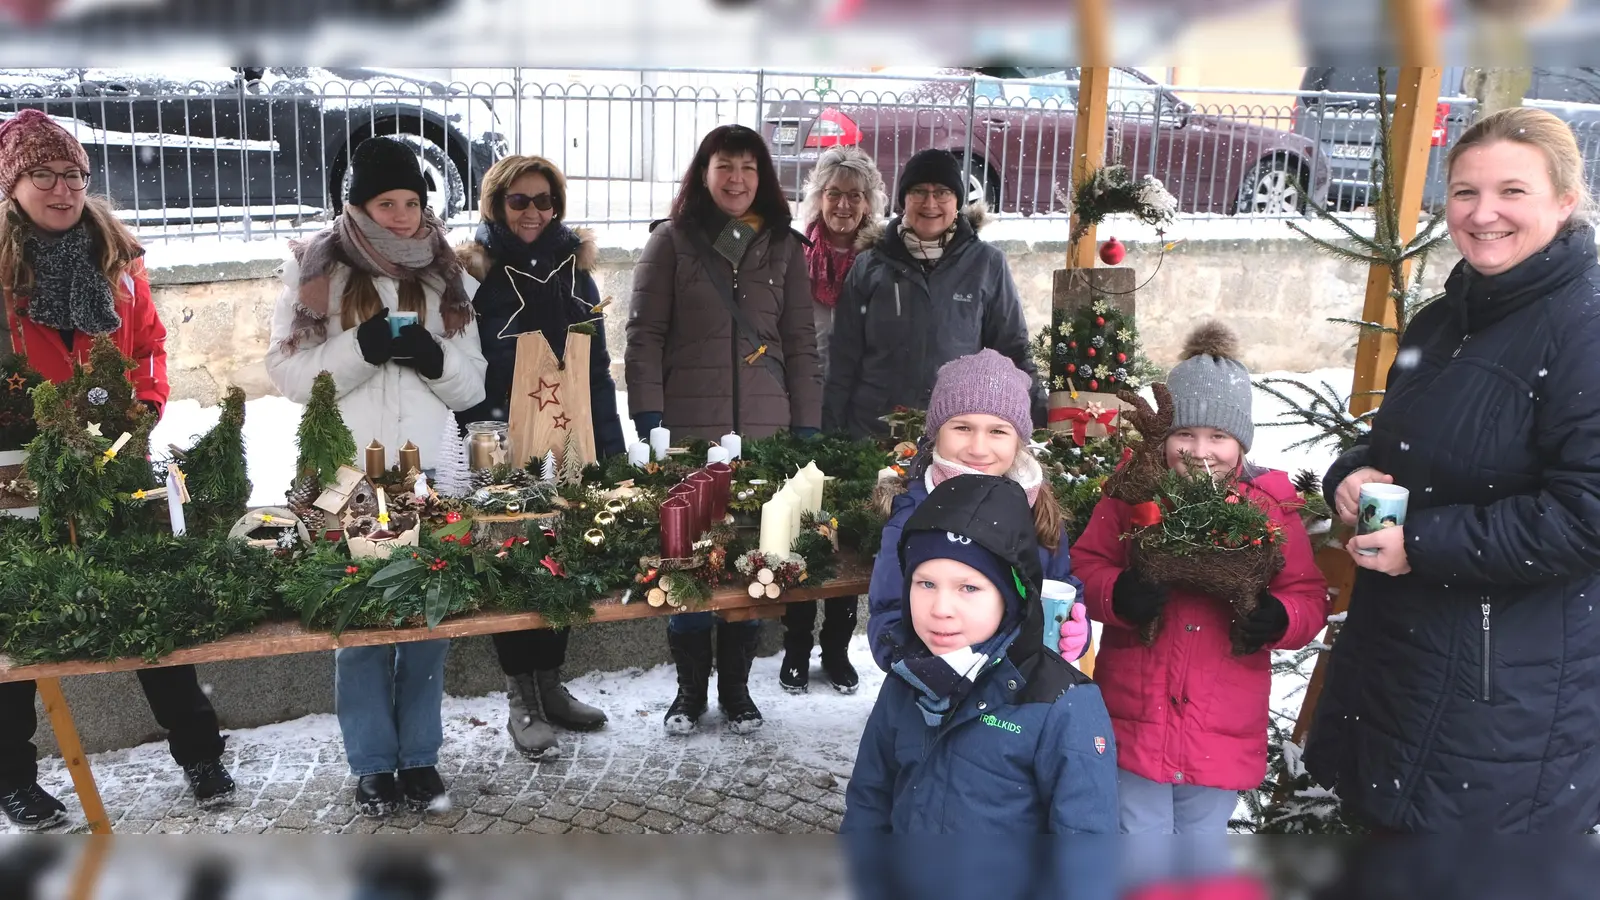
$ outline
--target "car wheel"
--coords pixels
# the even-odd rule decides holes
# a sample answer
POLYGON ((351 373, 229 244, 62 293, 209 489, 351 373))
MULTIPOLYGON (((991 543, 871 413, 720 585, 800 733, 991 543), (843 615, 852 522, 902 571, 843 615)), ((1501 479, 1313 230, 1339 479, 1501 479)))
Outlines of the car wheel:
POLYGON ((1292 162, 1281 157, 1258 162, 1243 182, 1235 206, 1235 213, 1251 213, 1275 215, 1305 213, 1307 206, 1306 190, 1303 172, 1292 162))
POLYGON ((972 159, 968 177, 968 191, 963 206, 970 205, 980 200, 984 201, 990 212, 999 212, 1000 186, 998 177, 983 160, 972 159))
MULTIPOLYGON (((465 209, 465 185, 458 167, 445 151, 430 139, 418 135, 401 133, 382 135, 413 147, 416 152, 424 179, 429 189, 428 206, 437 217, 445 221, 465 209)), ((351 174, 347 165, 341 160, 337 194, 342 202, 348 198, 351 179, 351 174)))

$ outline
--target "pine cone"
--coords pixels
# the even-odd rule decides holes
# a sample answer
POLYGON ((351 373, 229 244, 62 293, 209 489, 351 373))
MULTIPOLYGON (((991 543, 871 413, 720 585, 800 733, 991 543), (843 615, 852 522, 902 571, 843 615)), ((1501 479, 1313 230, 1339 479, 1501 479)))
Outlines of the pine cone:
POLYGON ((309 476, 301 476, 294 481, 286 495, 287 505, 292 509, 303 507, 310 508, 320 494, 316 480, 309 476))
POLYGON ((320 540, 326 532, 326 516, 323 511, 314 507, 299 507, 291 506, 290 508, 306 527, 314 541, 320 540))
POLYGON ((1309 469, 1301 469, 1294 475, 1292 483, 1297 492, 1303 495, 1309 495, 1321 493, 1321 479, 1315 472, 1309 469))

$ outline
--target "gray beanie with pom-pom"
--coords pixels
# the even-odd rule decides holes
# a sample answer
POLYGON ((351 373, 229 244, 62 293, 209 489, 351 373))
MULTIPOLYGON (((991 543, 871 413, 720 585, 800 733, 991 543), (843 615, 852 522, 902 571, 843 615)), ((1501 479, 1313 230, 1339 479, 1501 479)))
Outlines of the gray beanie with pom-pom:
POLYGON ((1234 333, 1224 325, 1209 321, 1196 328, 1186 339, 1180 362, 1169 372, 1166 383, 1172 395, 1174 410, 1173 429, 1200 427, 1211 427, 1227 433, 1237 439, 1245 452, 1249 452, 1253 440, 1252 387, 1249 372, 1237 359, 1238 341, 1234 333))

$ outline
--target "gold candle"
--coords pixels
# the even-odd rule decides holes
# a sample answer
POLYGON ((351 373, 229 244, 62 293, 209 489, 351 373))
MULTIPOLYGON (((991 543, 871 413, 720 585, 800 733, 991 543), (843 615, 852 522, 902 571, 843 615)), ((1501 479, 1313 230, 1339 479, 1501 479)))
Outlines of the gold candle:
POLYGON ((472 433, 469 445, 469 467, 474 470, 490 469, 494 466, 493 455, 499 446, 494 434, 482 432, 472 433))
POLYGON ((374 439, 365 450, 365 468, 367 477, 375 481, 380 480, 387 470, 386 457, 386 449, 374 439))
POLYGON ((399 466, 402 476, 408 476, 414 473, 420 473, 422 469, 419 449, 409 439, 399 451, 399 466))

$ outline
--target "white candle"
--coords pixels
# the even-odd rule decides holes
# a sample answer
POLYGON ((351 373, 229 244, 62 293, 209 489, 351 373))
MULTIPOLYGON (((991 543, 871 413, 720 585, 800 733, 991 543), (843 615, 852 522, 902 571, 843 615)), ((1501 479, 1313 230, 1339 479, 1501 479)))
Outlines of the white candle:
POLYGON ((809 490, 809 509, 814 513, 822 511, 824 487, 824 473, 818 468, 814 460, 809 462, 805 468, 801 470, 801 474, 807 479, 806 483, 809 490))
POLYGON ((742 440, 741 436, 735 433, 730 433, 723 436, 720 440, 720 446, 728 452, 730 460, 740 458, 742 453, 742 440))
POLYGON ((186 524, 183 507, 183 499, 182 474, 176 465, 169 467, 167 475, 167 496, 172 534, 177 535, 182 535, 186 533, 186 524))
POLYGON ((637 468, 642 468, 650 462, 651 450, 651 445, 639 440, 629 447, 628 452, 629 464, 637 468))
POLYGON ((663 461, 667 459, 670 442, 670 430, 664 427, 658 426, 651 430, 649 437, 650 444, 658 461, 663 461))
POLYGON ((792 495, 781 490, 763 505, 760 528, 759 549, 766 553, 789 553, 797 530, 793 519, 797 514, 792 495))
POLYGON ((727 450, 720 446, 713 446, 708 449, 706 459, 706 464, 709 465, 717 463, 727 463, 731 458, 727 450))
MULTIPOLYGON (((804 486, 791 479, 785 485, 781 492, 788 493, 791 513, 790 522, 789 545, 793 543, 794 538, 800 534, 802 516, 807 510, 808 499, 804 486)), ((786 546, 783 552, 790 552, 790 547, 786 546)))

